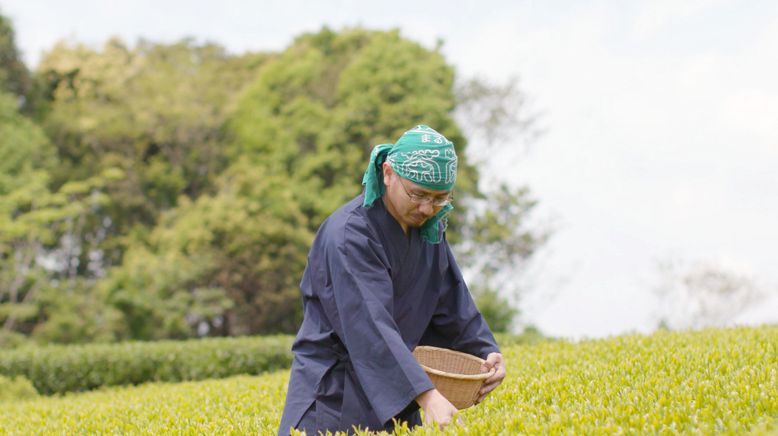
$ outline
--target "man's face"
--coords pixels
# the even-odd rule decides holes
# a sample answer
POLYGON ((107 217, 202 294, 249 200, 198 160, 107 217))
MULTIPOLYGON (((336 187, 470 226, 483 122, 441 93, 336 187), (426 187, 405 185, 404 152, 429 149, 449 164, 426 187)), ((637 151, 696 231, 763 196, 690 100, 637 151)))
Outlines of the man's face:
POLYGON ((397 175, 392 169, 389 163, 383 163, 383 178, 386 189, 385 199, 390 213, 400 223, 403 228, 410 227, 420 227, 430 218, 440 211, 445 205, 435 205, 433 200, 442 201, 449 197, 450 191, 431 190, 418 185, 397 175))

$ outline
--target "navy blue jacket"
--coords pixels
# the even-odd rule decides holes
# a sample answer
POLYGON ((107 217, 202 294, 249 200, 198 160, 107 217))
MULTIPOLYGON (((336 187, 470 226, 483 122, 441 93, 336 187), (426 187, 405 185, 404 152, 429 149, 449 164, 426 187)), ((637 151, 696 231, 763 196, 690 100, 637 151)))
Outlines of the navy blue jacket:
POLYGON ((294 357, 279 435, 288 435, 291 427, 300 428, 303 420, 307 431, 353 431, 354 427, 376 431, 393 429, 395 418, 416 426, 420 421, 415 397, 434 386, 411 354, 416 345, 429 345, 451 348, 485 358, 491 352, 499 352, 495 339, 473 302, 446 240, 433 245, 421 239, 418 229, 412 228, 407 236, 379 198, 371 208, 362 207, 362 194, 333 213, 320 227, 308 257, 308 263, 301 282, 304 311, 304 319, 293 346, 294 357))

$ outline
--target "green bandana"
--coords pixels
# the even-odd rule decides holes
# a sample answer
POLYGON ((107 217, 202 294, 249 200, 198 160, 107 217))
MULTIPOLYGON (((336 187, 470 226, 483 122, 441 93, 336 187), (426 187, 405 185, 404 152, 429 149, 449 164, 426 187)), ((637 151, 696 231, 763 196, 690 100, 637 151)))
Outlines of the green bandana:
MULTIPOLYGON (((361 183, 365 186, 365 197, 363 205, 369 207, 384 194, 383 173, 381 167, 384 162, 389 162, 395 172, 402 177, 428 189, 439 190, 452 190, 456 179, 457 165, 457 157, 452 143, 442 135, 426 125, 419 125, 403 134, 395 144, 382 144, 375 146, 371 153, 370 162, 361 183)), ((442 220, 444 231, 447 225, 447 215, 454 207, 448 204, 421 226, 420 232, 423 239, 434 244, 441 242, 438 223, 442 220)))

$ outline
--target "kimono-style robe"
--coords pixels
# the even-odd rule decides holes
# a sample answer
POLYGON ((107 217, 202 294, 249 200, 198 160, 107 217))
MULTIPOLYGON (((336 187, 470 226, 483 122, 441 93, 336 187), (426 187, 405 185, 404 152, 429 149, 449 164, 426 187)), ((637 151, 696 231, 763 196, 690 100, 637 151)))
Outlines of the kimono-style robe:
POLYGON ((393 429, 395 418, 412 426, 421 423, 415 398, 434 386, 411 354, 416 345, 431 345, 455 349, 485 358, 490 352, 499 352, 495 339, 474 304, 447 242, 431 244, 421 240, 418 229, 412 227, 406 237, 399 223, 388 213, 381 198, 370 208, 362 207, 364 196, 360 195, 333 213, 320 227, 308 257, 308 263, 301 282, 304 311, 304 319, 293 346, 294 358, 279 435, 288 435, 291 428, 305 429, 311 434, 327 430, 353 431, 353 426, 376 431, 393 429))

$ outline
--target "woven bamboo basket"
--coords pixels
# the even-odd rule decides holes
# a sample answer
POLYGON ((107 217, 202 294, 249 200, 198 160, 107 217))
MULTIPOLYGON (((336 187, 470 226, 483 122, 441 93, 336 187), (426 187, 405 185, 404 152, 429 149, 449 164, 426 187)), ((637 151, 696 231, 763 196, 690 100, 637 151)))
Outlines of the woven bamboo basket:
POLYGON ((486 373, 480 372, 484 360, 472 355, 443 348, 428 346, 417 346, 413 352, 415 358, 430 378, 436 389, 459 410, 473 406, 483 382, 494 374, 495 368, 486 373))

